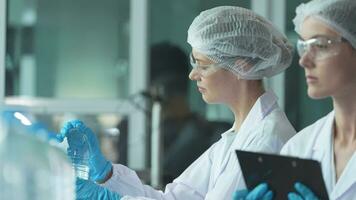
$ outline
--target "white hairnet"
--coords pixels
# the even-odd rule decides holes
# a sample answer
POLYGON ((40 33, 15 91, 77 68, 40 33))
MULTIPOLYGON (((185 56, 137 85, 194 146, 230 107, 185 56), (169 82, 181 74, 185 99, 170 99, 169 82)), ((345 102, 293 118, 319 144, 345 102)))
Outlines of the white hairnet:
POLYGON ((232 72, 243 79, 261 79, 264 77, 270 77, 283 71, 291 64, 293 52, 293 46, 288 42, 287 38, 272 25, 269 21, 249 10, 243 8, 230 6, 221 6, 201 12, 193 21, 188 30, 188 43, 197 51, 205 55, 220 66, 232 72))
POLYGON ((300 33, 301 26, 303 22, 307 17, 312 16, 322 21, 327 25, 334 29, 344 38, 349 41, 354 48, 356 48, 356 0, 314 0, 304 4, 299 5, 296 10, 296 16, 293 21, 295 25, 295 30, 299 35, 300 33))

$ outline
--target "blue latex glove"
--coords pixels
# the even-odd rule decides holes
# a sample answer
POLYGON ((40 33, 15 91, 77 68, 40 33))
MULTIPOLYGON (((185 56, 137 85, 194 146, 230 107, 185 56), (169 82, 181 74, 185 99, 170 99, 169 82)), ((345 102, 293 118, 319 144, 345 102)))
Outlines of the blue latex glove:
POLYGON ((295 183, 294 187, 299 194, 298 194, 294 192, 290 192, 288 195, 288 200, 319 200, 319 198, 306 186, 302 184, 297 182, 298 183, 295 183))
POLYGON ((100 186, 93 182, 77 178, 76 181, 76 200, 120 200, 121 196, 120 195, 100 186))
POLYGON ((59 142, 63 141, 66 136, 68 141, 69 146, 67 150, 68 152, 72 148, 79 149, 78 153, 79 152, 84 152, 79 150, 83 146, 79 144, 70 140, 74 138, 69 134, 75 134, 76 130, 83 134, 87 137, 89 145, 89 174, 90 180, 99 182, 105 179, 112 169, 112 164, 108 161, 105 158, 101 153, 97 138, 91 129, 87 127, 84 123, 79 120, 74 120, 66 123, 61 130, 60 134, 56 135, 59 142), (79 145, 74 147, 70 145, 79 145))
POLYGON ((273 192, 272 191, 268 189, 268 187, 267 183, 261 183, 252 190, 250 192, 247 190, 239 190, 235 192, 233 196, 233 200, 272 200, 273 196, 273 192))

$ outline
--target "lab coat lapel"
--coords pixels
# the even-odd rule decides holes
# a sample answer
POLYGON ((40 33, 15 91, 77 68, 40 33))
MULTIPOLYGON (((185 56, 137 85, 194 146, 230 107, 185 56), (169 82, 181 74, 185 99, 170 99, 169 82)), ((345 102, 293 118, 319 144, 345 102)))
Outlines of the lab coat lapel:
POLYGON ((330 193, 333 187, 333 179, 334 178, 329 175, 332 174, 333 168, 333 161, 331 160, 333 151, 332 150, 332 142, 333 132, 334 112, 331 112, 328 116, 325 123, 323 125, 320 129, 316 129, 319 133, 315 141, 313 148, 313 153, 312 158, 320 162, 324 179, 325 184, 330 195, 330 193))
POLYGON ((341 176, 337 182, 333 191, 331 195, 330 196, 331 199, 336 199, 345 193, 355 184, 356 184, 356 177, 355 173, 356 165, 356 153, 354 153, 352 157, 349 161, 341 176))
POLYGON ((355 152, 352 158, 351 158, 341 176, 333 188, 334 182, 335 170, 334 161, 332 160, 334 152, 332 147, 333 145, 333 131, 334 117, 334 112, 331 112, 328 117, 323 127, 319 130, 320 132, 317 139, 313 149, 313 158, 321 162, 322 164, 322 170, 325 183, 329 194, 331 199, 336 199, 345 193, 351 187, 356 183, 356 176, 354 175, 356 167, 356 154, 355 152))
POLYGON ((273 92, 266 92, 258 99, 252 108, 244 121, 241 126, 232 144, 227 152, 228 155, 224 156, 223 155, 224 159, 220 169, 220 175, 224 171, 228 163, 232 156, 236 156, 235 153, 236 149, 242 150, 246 150, 249 145, 254 138, 259 136, 255 135, 250 135, 256 133, 251 129, 261 128, 259 127, 261 120, 276 107, 277 98, 273 92))
MULTIPOLYGON (((222 163, 225 162, 226 159, 230 159, 226 157, 228 157, 231 155, 225 155, 225 153, 221 148, 218 152, 217 150, 216 156, 218 159, 217 158, 217 163, 213 163, 212 170, 216 173, 212 173, 211 176, 212 183, 211 184, 209 187, 211 187, 211 188, 215 186, 217 179, 223 171, 223 169, 227 166, 223 166, 222 163)), ((232 127, 231 129, 227 131, 222 134, 221 135, 223 140, 225 140, 224 143, 226 142, 226 134, 230 133, 228 132, 233 132, 234 130, 232 127)), ((223 144, 222 148, 226 148, 224 146, 223 144)))

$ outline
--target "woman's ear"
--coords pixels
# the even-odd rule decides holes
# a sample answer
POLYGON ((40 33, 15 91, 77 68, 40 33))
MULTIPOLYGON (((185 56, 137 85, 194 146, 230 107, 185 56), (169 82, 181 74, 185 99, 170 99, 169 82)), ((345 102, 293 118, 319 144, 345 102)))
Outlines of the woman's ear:
POLYGON ((235 63, 235 67, 238 67, 238 71, 244 73, 249 72, 253 66, 251 63, 250 61, 249 63, 249 58, 240 58, 236 60, 235 63))

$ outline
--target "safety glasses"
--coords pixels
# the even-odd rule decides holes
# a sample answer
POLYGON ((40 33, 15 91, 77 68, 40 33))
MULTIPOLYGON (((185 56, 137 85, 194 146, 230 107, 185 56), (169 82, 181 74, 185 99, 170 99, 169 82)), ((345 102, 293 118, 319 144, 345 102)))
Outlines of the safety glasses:
POLYGON ((322 60, 334 56, 338 55, 341 51, 341 43, 347 41, 341 37, 336 38, 318 37, 317 38, 313 38, 305 41, 298 39, 297 44, 297 50, 300 57, 304 56, 307 53, 310 58, 316 60, 322 60))
POLYGON ((190 63, 193 68, 193 70, 196 70, 196 72, 203 76, 208 76, 219 70, 219 68, 216 63, 208 64, 199 64, 197 60, 194 57, 192 53, 190 53, 190 63))

